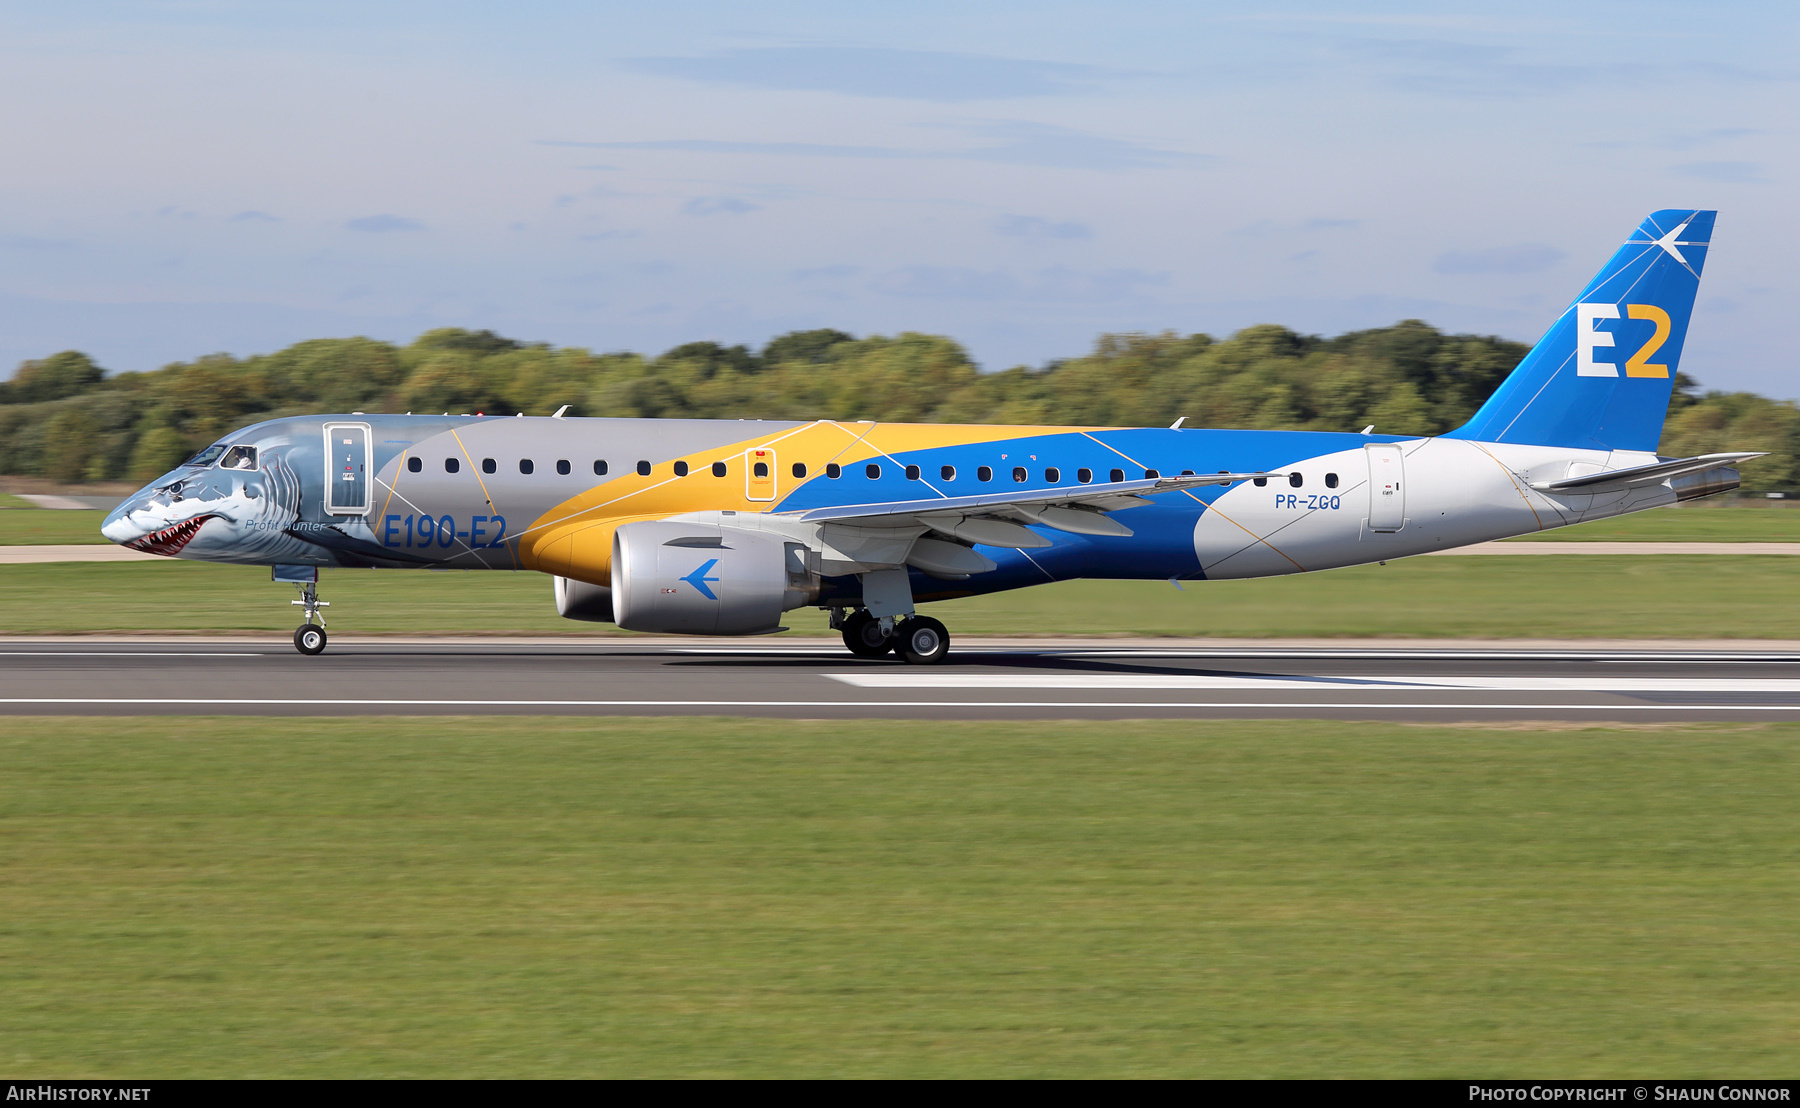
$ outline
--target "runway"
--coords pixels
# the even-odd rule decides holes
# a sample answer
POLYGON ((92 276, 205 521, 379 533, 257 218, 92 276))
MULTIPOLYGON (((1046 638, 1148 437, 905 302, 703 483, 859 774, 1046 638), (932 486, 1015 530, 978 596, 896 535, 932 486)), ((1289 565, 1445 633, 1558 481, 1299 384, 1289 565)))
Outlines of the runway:
POLYGON ((797 718, 928 720, 932 719, 1325 718, 1427 722, 1512 720, 1643 721, 1800 719, 1800 650, 1766 648, 1544 645, 1226 644, 1141 639, 1091 641, 977 640, 958 645, 949 663, 931 668, 853 658, 836 641, 640 639, 521 641, 335 641, 322 657, 301 657, 286 641, 233 639, 160 641, 89 639, 0 640, 0 714, 485 715, 722 715, 797 718))

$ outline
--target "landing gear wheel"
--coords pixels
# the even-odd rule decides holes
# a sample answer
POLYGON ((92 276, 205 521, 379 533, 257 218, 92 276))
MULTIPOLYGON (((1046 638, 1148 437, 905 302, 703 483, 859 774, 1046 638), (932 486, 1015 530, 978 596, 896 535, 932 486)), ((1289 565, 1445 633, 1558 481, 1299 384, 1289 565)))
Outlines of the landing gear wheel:
POLYGON ((904 661, 910 664, 921 665, 937 664, 945 658, 949 649, 949 635, 943 623, 931 618, 915 616, 907 619, 900 624, 895 637, 897 643, 896 650, 904 661))
POLYGON ((294 644, 297 650, 303 654, 311 656, 320 654, 325 648, 327 643, 327 634, 323 627, 307 624, 297 629, 294 635, 294 644))
POLYGON ((872 616, 865 610, 859 610, 845 620, 842 629, 843 640, 847 648, 857 656, 870 659, 884 657, 894 645, 895 638, 883 632, 879 619, 872 616))

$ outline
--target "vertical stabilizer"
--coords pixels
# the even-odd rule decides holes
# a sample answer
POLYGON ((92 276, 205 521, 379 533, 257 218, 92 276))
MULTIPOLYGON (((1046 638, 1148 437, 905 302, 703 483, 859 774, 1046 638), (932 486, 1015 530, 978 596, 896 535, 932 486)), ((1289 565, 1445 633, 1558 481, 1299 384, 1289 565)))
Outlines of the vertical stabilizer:
POLYGON ((1713 228, 1715 211, 1676 209, 1655 212, 1645 220, 1466 425, 1446 437, 1584 449, 1654 451, 1658 445, 1713 228))

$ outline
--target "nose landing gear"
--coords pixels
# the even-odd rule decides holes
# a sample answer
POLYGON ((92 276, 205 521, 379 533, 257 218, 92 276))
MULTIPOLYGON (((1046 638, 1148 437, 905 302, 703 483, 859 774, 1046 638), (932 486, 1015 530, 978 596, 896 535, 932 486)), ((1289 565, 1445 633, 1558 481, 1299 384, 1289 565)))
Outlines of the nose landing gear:
POLYGON ((303 654, 311 656, 321 654, 327 645, 328 637, 324 626, 325 620, 319 609, 331 605, 318 599, 316 581, 299 583, 301 599, 291 601, 292 606, 303 606, 306 622, 296 630, 293 639, 296 649, 303 654), (318 625, 313 624, 316 617, 318 625))

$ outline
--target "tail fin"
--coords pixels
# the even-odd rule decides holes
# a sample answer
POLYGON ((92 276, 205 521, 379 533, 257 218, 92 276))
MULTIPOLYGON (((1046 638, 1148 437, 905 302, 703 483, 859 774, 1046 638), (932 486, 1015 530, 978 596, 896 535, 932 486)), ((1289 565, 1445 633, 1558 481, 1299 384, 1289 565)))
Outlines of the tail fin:
POLYGON ((1714 211, 1666 210, 1651 214, 1559 318, 1467 424, 1446 437, 1575 448, 1653 451, 1657 448, 1716 215, 1714 211))

